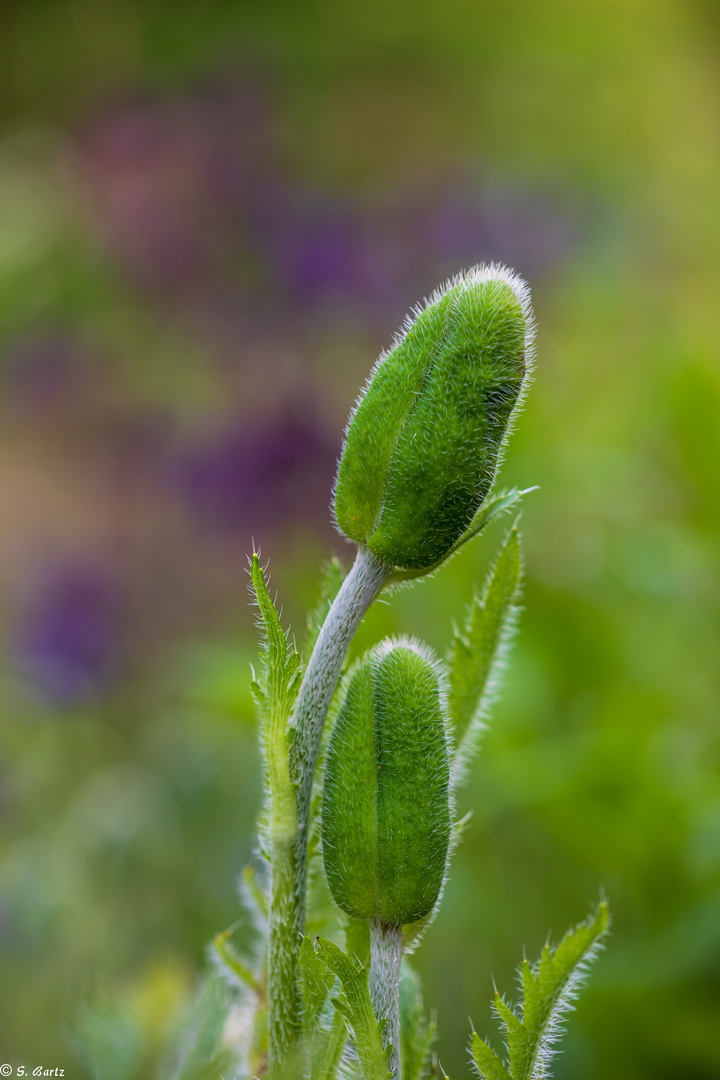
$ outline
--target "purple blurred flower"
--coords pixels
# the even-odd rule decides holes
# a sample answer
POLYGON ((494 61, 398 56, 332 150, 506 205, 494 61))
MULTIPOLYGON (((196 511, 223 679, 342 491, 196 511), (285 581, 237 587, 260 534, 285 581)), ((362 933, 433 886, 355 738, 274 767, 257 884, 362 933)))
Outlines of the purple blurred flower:
POLYGON ((509 263, 534 281, 578 240, 578 209, 563 192, 534 190, 525 185, 480 181, 465 163, 430 181, 410 174, 402 183, 374 196, 308 187, 282 152, 286 140, 265 75, 255 72, 244 80, 201 87, 181 95, 126 101, 97 114, 77 140, 77 159, 96 220, 110 253, 147 296, 163 303, 163 315, 199 339, 217 361, 229 357, 232 369, 244 366, 250 340, 291 338, 314 347, 318 334, 347 333, 383 337, 398 324, 398 316, 443 278, 472 263, 493 260, 509 263))
POLYGON ((316 302, 327 297, 336 298, 344 294, 359 294, 364 290, 363 271, 365 256, 364 222, 356 208, 324 197, 288 190, 276 191, 274 202, 264 207, 264 212, 258 215, 259 230, 256 235, 259 246, 263 248, 272 274, 290 295, 303 301, 316 302))
POLYGON ((60 329, 48 329, 33 332, 6 345, 4 361, 6 385, 13 399, 21 404, 43 409, 65 405, 75 397, 82 380, 86 352, 80 342, 69 333, 60 329))
POLYGON ((499 261, 509 264, 528 276, 536 276, 568 251, 577 241, 576 208, 567 205, 568 201, 555 194, 528 192, 510 186, 487 188, 469 185, 448 188, 428 213, 427 232, 429 247, 436 259, 453 268, 481 261, 499 261))
POLYGON ((72 564, 55 568, 27 612, 16 642, 15 652, 20 669, 39 695, 50 703, 60 706, 81 704, 95 698, 108 688, 118 671, 120 658, 120 603, 116 583, 101 568, 72 564))
POLYGON ((142 284, 167 289, 192 287, 201 291, 231 273, 242 242, 242 229, 252 191, 268 182, 263 170, 270 167, 269 125, 262 90, 240 85, 222 87, 182 97, 124 103, 96 118, 79 141, 79 166, 95 202, 99 223, 115 255, 142 284))
POLYGON ((312 520, 321 514, 328 515, 329 494, 339 448, 316 424, 300 413, 284 411, 259 424, 246 425, 240 422, 213 436, 204 444, 189 449, 179 455, 170 472, 171 484, 201 521, 227 532, 231 532, 298 519, 312 520))

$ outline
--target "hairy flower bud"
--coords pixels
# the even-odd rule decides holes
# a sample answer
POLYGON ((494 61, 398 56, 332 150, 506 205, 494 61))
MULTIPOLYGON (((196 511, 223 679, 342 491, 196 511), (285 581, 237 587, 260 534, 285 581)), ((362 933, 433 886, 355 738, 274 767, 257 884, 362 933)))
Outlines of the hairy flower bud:
POLYGON ((350 674, 330 742, 325 770, 322 833, 326 876, 335 901, 345 911, 358 918, 372 918, 399 925, 417 921, 431 911, 439 895, 445 873, 451 826, 448 749, 444 699, 436 662, 422 645, 407 639, 382 643, 363 657, 350 674))
POLYGON ((532 352, 533 322, 528 286, 510 270, 493 265, 476 267, 447 282, 408 320, 390 352, 381 356, 352 414, 338 471, 334 505, 337 526, 351 539, 366 545, 380 561, 406 570, 424 570, 446 557, 469 525, 491 488, 512 415, 522 396, 532 352))

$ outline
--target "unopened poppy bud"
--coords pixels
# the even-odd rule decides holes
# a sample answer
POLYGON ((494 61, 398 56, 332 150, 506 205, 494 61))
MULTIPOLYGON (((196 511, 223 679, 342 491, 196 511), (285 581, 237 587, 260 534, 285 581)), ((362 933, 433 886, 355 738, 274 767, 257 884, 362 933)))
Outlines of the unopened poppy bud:
POLYGON ((371 651, 352 669, 329 745, 325 769, 322 826, 325 871, 331 892, 340 908, 358 918, 370 918, 397 925, 415 922, 430 912, 438 898, 446 869, 451 822, 446 712, 437 663, 424 647, 408 639, 384 642, 371 651))
POLYGON ((390 352, 381 356, 351 416, 337 477, 334 506, 337 525, 351 540, 366 545, 379 561, 405 570, 428 570, 450 553, 490 491, 513 414, 522 396, 532 351, 533 320, 528 286, 510 270, 495 265, 476 267, 445 283, 407 323, 390 352))

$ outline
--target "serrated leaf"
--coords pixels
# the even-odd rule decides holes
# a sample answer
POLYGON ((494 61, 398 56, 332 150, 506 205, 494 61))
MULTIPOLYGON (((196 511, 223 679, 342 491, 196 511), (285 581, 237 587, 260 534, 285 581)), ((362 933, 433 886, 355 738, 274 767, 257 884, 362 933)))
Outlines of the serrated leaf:
POLYGON ((474 1061, 482 1080, 511 1080, 510 1074, 492 1049, 473 1031, 471 1045, 471 1050, 474 1061))
POLYGON ((524 960, 520 972, 524 998, 519 1006, 512 1008, 497 994, 495 1000, 495 1010, 505 1031, 509 1059, 504 1065, 491 1048, 473 1032, 471 1045, 472 1055, 479 1073, 485 1080, 541 1080, 549 1075, 549 1064, 564 1016, 571 1008, 580 983, 601 945, 609 924, 608 905, 603 901, 587 920, 568 932, 555 949, 545 946, 538 962, 534 967, 524 960))
POLYGON ((332 1026, 328 1028, 322 1024, 321 1018, 326 1001, 336 979, 325 962, 315 951, 309 937, 304 936, 299 953, 298 965, 303 1015, 303 1039, 309 1055, 310 1075, 316 1080, 334 1080, 347 1037, 345 1021, 341 1013, 334 1009, 332 1026))
POLYGON ((311 1035, 316 1025, 334 982, 334 977, 324 962, 316 953, 309 937, 305 936, 302 941, 298 957, 299 973, 303 1014, 303 1028, 307 1036, 311 1035))
POLYGON ((391 1080, 387 1064, 387 1052, 383 1049, 381 1025, 376 1022, 370 998, 367 970, 354 958, 349 957, 334 943, 319 937, 315 944, 316 953, 340 982, 343 992, 342 997, 333 998, 333 1004, 344 1018, 354 1042, 362 1072, 363 1080, 391 1080))
POLYGON ((517 618, 519 594, 522 574, 522 561, 517 527, 512 527, 486 580, 482 593, 474 597, 462 632, 456 630, 451 647, 448 665, 449 687, 448 701, 451 720, 455 728, 456 750, 453 765, 453 782, 462 780, 478 746, 488 708, 495 693, 517 618))
POLYGON ((289 771, 288 759, 290 718, 302 675, 299 655, 287 639, 278 614, 269 594, 258 556, 254 552, 251 564, 251 577, 264 633, 264 642, 261 654, 262 665, 260 678, 256 679, 254 692, 261 716, 262 745, 265 757, 270 808, 269 827, 271 838, 276 842, 287 842, 295 833, 295 794, 289 771))
POLYGON ((533 1047, 533 1041, 531 1033, 501 996, 496 993, 494 1005, 495 1011, 505 1030, 509 1058, 513 1075, 517 1073, 524 1075, 532 1059, 533 1047))

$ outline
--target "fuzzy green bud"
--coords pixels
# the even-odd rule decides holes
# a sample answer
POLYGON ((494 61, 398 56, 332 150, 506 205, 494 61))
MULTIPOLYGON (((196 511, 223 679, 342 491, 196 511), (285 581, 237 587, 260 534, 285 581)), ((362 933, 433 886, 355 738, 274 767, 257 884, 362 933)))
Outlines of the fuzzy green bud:
POLYGON ((448 743, 445 700, 437 663, 426 648, 407 639, 385 642, 369 652, 351 671, 329 745, 325 769, 322 832, 326 876, 335 901, 344 911, 358 918, 371 918, 398 925, 415 922, 430 912, 438 898, 444 880, 451 826, 448 743))
POLYGON ((338 471, 334 503, 336 522, 346 537, 366 545, 379 561, 405 570, 427 570, 447 556, 469 525, 491 488, 515 409, 521 399, 532 355, 533 323, 528 286, 510 270, 493 265, 476 267, 447 282, 406 323, 389 352, 381 356, 352 414, 338 471))

